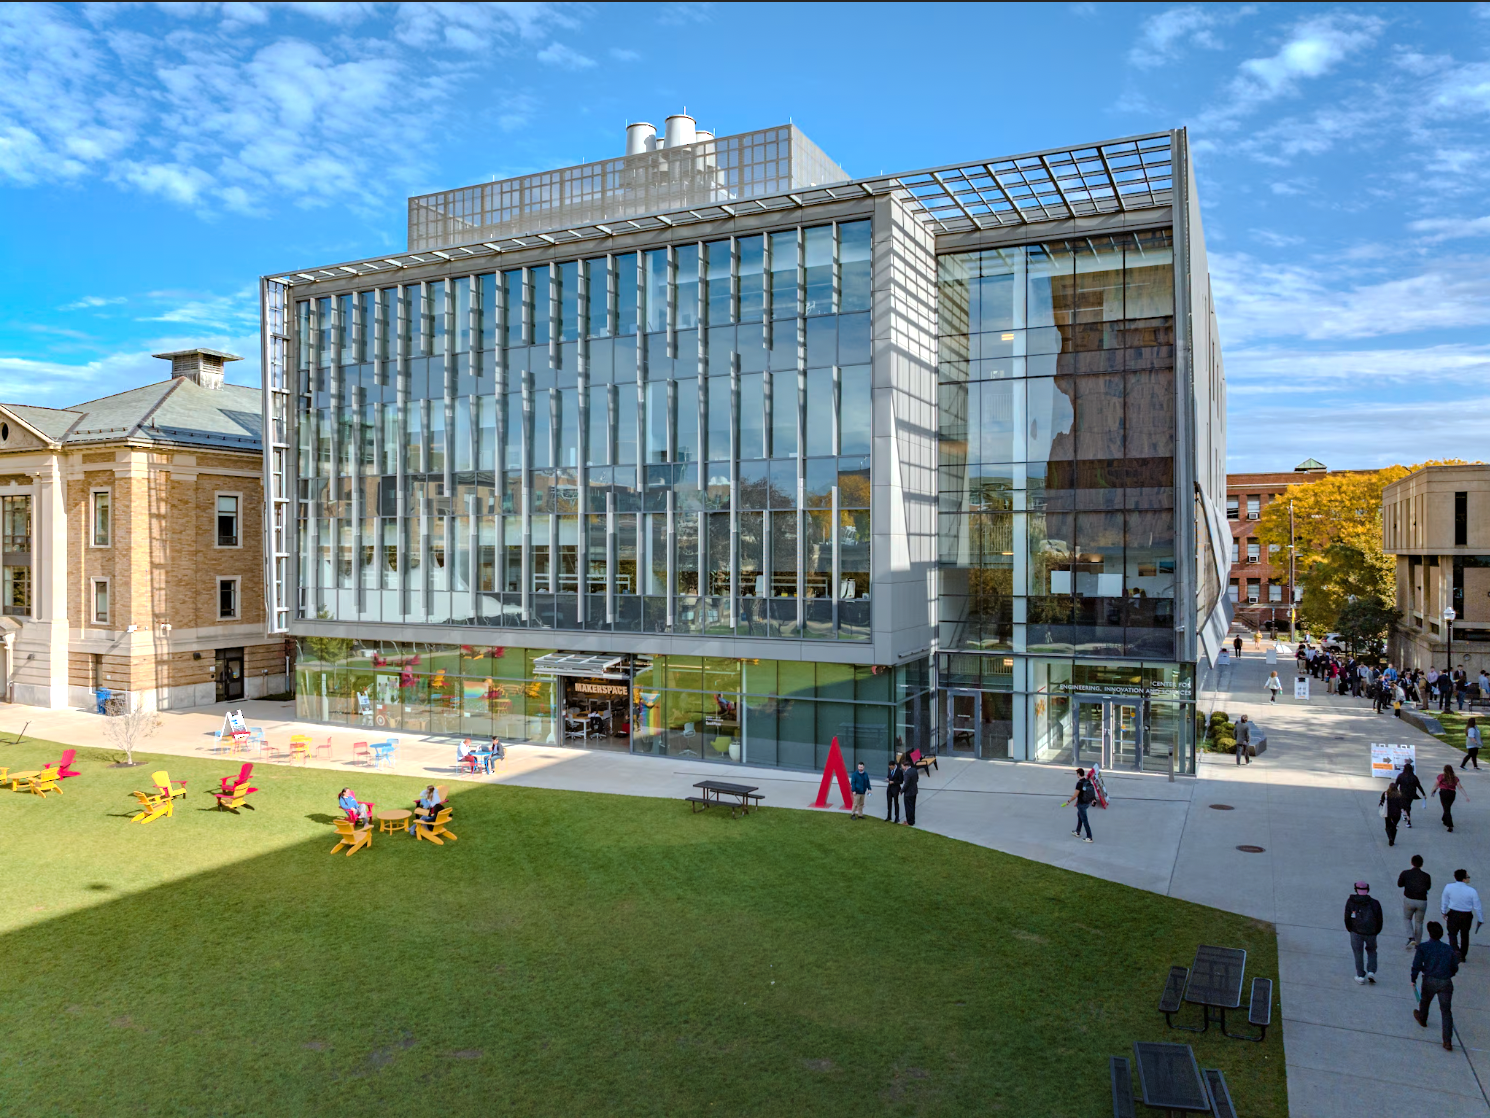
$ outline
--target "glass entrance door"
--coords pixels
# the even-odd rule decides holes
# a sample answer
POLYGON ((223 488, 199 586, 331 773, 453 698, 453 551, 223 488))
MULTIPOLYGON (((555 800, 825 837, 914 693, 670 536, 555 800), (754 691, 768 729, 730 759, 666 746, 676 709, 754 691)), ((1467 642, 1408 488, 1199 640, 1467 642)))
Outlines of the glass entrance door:
POLYGON ((1108 698, 1084 697, 1077 700, 1075 764, 1085 766, 1096 763, 1107 769, 1139 769, 1142 756, 1140 707, 1138 703, 1108 698))
POLYGON ((977 714, 978 693, 973 691, 950 691, 948 699, 948 747, 951 752, 980 756, 979 743, 979 722, 977 714))

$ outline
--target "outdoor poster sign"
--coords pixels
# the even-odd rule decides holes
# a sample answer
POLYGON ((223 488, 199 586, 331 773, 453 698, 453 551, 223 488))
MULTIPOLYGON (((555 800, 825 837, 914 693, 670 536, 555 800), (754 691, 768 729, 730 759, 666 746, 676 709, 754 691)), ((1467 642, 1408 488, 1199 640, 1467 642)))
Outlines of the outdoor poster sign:
POLYGON ((1309 682, 1308 677, 1300 676, 1296 678, 1294 686, 1294 698, 1307 700, 1310 697, 1309 692, 1309 682))
POLYGON ((1269 665, 1276 665, 1278 661, 1278 655, 1276 646, 1267 648, 1265 656, 1265 662, 1269 665))
POLYGON ((1411 762, 1416 763, 1414 744, 1371 743, 1371 764, 1373 776, 1393 780, 1401 773, 1404 763, 1411 762))

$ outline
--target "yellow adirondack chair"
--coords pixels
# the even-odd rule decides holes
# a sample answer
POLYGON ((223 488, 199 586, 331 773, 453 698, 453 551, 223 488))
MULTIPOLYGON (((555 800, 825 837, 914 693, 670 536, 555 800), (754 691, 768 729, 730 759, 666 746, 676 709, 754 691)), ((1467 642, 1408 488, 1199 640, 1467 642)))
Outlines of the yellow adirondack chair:
POLYGON ((46 792, 55 792, 59 794, 63 792, 58 775, 58 769, 48 767, 29 780, 29 787, 31 792, 45 798, 46 792))
POLYGON ((349 857, 358 850, 365 846, 370 848, 372 829, 370 825, 358 827, 349 820, 343 819, 335 822, 336 833, 340 836, 339 841, 330 853, 335 854, 344 847, 348 847, 346 853, 349 857))
POLYGON ((139 802, 141 810, 131 817, 133 822, 147 823, 163 816, 173 816, 173 797, 165 793, 152 794, 138 790, 131 793, 139 802))
POLYGON ((172 781, 167 770, 159 770, 152 774, 152 779, 159 790, 163 793, 167 794, 168 798, 182 797, 186 795, 186 781, 172 781))
POLYGON ((443 839, 457 841, 458 836, 449 831, 447 825, 453 816, 450 808, 446 807, 441 809, 433 820, 418 820, 415 829, 416 839, 423 839, 443 846, 443 839))
POLYGON ((258 790, 247 786, 246 781, 234 785, 228 792, 216 792, 211 794, 217 799, 217 807, 221 810, 230 811, 237 814, 239 808, 246 806, 253 810, 253 805, 247 803, 248 795, 258 790))

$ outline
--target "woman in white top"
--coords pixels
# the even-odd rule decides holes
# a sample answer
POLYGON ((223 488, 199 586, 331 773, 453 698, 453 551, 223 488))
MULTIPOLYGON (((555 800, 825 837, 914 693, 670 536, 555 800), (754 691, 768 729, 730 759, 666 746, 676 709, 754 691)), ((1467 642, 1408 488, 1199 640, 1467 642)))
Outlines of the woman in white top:
POLYGON ((1282 688, 1281 682, 1276 671, 1272 671, 1268 679, 1265 683, 1265 689, 1270 692, 1270 702, 1276 703, 1277 697, 1282 688))
POLYGON ((1465 735, 1466 741, 1466 752, 1460 766, 1461 770, 1468 764, 1473 763, 1473 768, 1478 769, 1478 753, 1481 746, 1481 734, 1476 724, 1476 718, 1471 718, 1467 720, 1465 735))

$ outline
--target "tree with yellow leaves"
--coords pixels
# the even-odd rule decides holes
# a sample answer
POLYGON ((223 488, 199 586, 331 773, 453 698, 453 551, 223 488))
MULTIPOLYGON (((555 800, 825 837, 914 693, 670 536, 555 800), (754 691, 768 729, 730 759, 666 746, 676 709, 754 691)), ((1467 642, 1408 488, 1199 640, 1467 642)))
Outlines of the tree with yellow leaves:
POLYGON ((1343 472, 1291 486, 1262 512, 1256 534, 1280 567, 1287 564, 1290 539, 1290 503, 1293 511, 1293 541, 1296 548, 1296 585, 1303 591, 1297 610, 1300 626, 1321 633, 1336 628, 1341 609, 1350 601, 1377 599, 1387 608, 1395 599, 1395 559, 1382 551, 1381 509, 1383 488, 1424 465, 1466 464, 1458 459, 1430 461, 1411 467, 1396 465, 1376 471, 1343 472))

